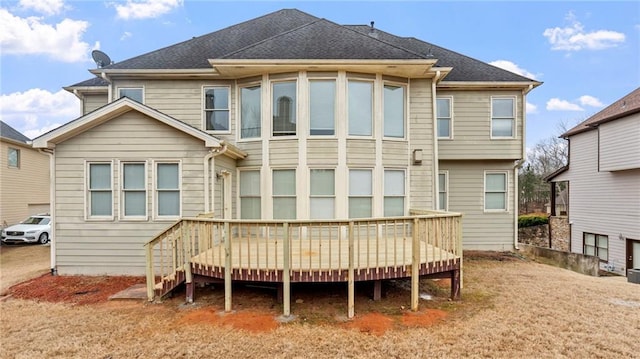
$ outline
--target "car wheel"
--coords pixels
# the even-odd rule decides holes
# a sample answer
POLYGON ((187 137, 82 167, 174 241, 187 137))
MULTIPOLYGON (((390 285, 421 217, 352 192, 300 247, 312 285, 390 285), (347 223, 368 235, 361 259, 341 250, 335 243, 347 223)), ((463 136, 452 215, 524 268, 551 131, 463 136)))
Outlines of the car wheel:
POLYGON ((43 244, 44 244, 48 243, 49 239, 48 240, 48 235, 47 233, 43 233, 39 236, 38 241, 38 243, 43 244))

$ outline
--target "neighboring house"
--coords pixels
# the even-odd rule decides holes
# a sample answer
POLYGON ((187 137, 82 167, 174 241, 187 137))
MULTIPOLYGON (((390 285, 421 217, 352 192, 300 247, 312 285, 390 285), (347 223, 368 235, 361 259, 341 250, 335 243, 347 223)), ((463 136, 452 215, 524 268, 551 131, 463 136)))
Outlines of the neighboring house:
POLYGON ((31 140, 4 122, 0 121, 0 162, 0 227, 15 224, 25 219, 31 214, 48 213, 50 198, 50 165, 49 156, 40 152, 29 144, 31 140))
POLYGON ((60 274, 145 273, 143 244, 181 218, 207 214, 220 218, 261 219, 338 219, 408 215, 410 209, 440 209, 464 213, 463 235, 465 249, 512 250, 517 242, 517 163, 524 158, 525 95, 540 83, 415 38, 398 37, 370 26, 344 26, 295 10, 282 10, 123 61, 89 71, 97 77, 65 88, 82 100, 83 116, 34 140, 34 147, 52 150, 55 169, 55 264, 60 274))
POLYGON ((626 275, 626 269, 640 268, 640 87, 568 131, 561 136, 569 141, 569 165, 552 174, 547 180, 553 182, 568 182, 569 194, 569 221, 571 228, 571 243, 570 248, 572 252, 598 256, 604 269, 626 275))

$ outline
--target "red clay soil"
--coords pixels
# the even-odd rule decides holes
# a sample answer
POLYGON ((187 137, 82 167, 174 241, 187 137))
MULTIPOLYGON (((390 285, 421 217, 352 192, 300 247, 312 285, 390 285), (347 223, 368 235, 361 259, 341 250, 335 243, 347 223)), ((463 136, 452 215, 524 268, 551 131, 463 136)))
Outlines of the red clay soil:
POLYGON ((272 331, 278 327, 278 322, 276 322, 274 313, 266 313, 252 310, 233 312, 227 314, 216 308, 204 308, 191 311, 176 321, 176 326, 200 324, 218 325, 231 327, 255 333, 266 332, 272 331))

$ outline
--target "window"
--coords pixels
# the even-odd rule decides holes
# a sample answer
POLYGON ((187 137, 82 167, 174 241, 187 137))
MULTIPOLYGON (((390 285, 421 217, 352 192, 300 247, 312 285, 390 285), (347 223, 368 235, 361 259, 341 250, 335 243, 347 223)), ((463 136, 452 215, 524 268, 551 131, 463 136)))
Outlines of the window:
POLYGON ((510 138, 514 137, 515 107, 515 98, 492 98, 492 108, 491 137, 494 138, 510 138))
POLYGON ((121 200, 122 204, 122 216, 126 218, 131 217, 146 218, 147 211, 146 206, 147 202, 146 183, 146 171, 144 163, 123 163, 122 166, 121 192, 122 196, 121 200))
POLYGON ((335 135, 335 107, 336 85, 334 80, 312 80, 310 83, 309 93, 310 101, 310 136, 321 135, 335 135))
POLYGON ((444 171, 441 171, 438 176, 439 186, 439 205, 438 209, 444 211, 448 210, 448 173, 444 171))
POLYGON ((438 138, 452 138, 451 123, 452 125, 451 104, 452 98, 437 98, 436 102, 437 112, 437 128, 438 138))
POLYGON ((349 170, 349 218, 365 218, 372 217, 372 190, 373 186, 372 181, 372 171, 367 169, 349 170))
POLYGON ((260 171, 256 170, 251 170, 249 171, 240 171, 239 179, 240 183, 240 201, 241 219, 261 219, 261 213, 260 176, 260 171))
POLYGON ((296 219, 296 175, 295 170, 273 170, 272 192, 273 198, 273 219, 296 219))
POLYGON ((596 234, 588 233, 583 233, 583 254, 595 256, 599 257, 600 261, 607 262, 608 260, 608 236, 596 234))
POLYGON ((384 88, 384 136, 387 137, 403 138, 404 136, 405 110, 404 101, 404 87, 399 86, 385 85, 384 88))
POLYGON ((8 167, 19 168, 20 166, 20 150, 15 148, 9 147, 8 150, 8 167))
POLYGON ((503 172, 499 173, 485 173, 485 210, 490 211, 507 211, 507 174, 503 172))
POLYGON ((335 218, 335 174, 333 169, 310 169, 310 219, 331 219, 335 218))
POLYGON ((272 87, 272 96, 273 100, 272 107, 273 129, 273 136, 291 136, 296 135, 296 82, 290 81, 292 82, 284 82, 274 83, 272 87))
POLYGON ((126 97, 140 103, 143 103, 143 89, 141 88, 118 88, 119 98, 126 97))
POLYGON ((403 216, 404 214, 405 181, 405 173, 401 170, 384 170, 384 216, 403 216))
POLYGON ((156 212, 158 217, 175 217, 180 216, 181 210, 181 200, 179 164, 177 163, 157 163, 156 166, 156 212))
POLYGON ((206 131, 229 131, 229 88, 225 87, 204 87, 204 105, 205 127, 206 131))
POLYGON ((372 107, 373 86, 371 82, 356 81, 348 81, 348 107, 349 135, 354 136, 372 136, 372 107))
POLYGON ((261 138, 261 88, 258 84, 257 86, 245 87, 241 88, 240 92, 241 112, 240 117, 241 127, 240 138, 261 138))
POLYGON ((112 208, 113 204, 112 187, 112 176, 111 163, 88 163, 88 177, 87 181, 88 185, 88 211, 89 217, 94 217, 112 218, 113 213, 112 208))

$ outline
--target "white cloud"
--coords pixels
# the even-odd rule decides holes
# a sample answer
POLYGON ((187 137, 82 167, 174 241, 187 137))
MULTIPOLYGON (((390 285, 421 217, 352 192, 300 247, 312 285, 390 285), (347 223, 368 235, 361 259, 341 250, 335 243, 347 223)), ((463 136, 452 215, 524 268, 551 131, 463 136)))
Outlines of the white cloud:
POLYGON ((0 112, 4 121, 8 123, 17 130, 21 132, 26 136, 32 139, 77 117, 80 115, 79 101, 75 96, 64 90, 53 93, 46 90, 36 88, 22 92, 18 92, 0 96, 0 112))
POLYGON ((536 79, 536 75, 526 70, 521 68, 516 64, 510 61, 504 60, 497 60, 489 63, 492 65, 503 69, 531 79, 536 79))
POLYGON ((546 109, 550 111, 583 111, 585 110, 578 105, 565 100, 562 100, 557 98, 553 98, 548 101, 546 105, 546 109))
POLYGON ((4 54, 33 55, 44 54, 54 59, 65 62, 71 62, 90 61, 88 56, 90 45, 81 39, 83 34, 88 29, 89 23, 84 21, 65 19, 54 26, 41 22, 43 18, 35 17, 21 18, 10 13, 5 9, 0 8, 0 23, 2 24, 0 34, 0 45, 4 54))
POLYGON ((579 97, 579 102, 584 106, 599 107, 597 108, 604 107, 604 104, 598 99, 592 96, 586 95, 579 97))
POLYGON ((60 13, 64 7, 64 0, 19 0, 19 6, 24 9, 33 10, 46 15, 54 15, 60 13))
POLYGON ((115 8, 117 13, 117 17, 125 20, 134 19, 142 19, 158 17, 167 13, 174 9, 183 5, 183 0, 141 0, 135 1, 131 0, 127 0, 125 4, 115 3, 111 3, 115 8))
POLYGON ((625 41, 625 34, 610 30, 601 30, 586 32, 583 25, 578 21, 573 13, 569 13, 566 18, 570 25, 564 27, 546 28, 542 35, 547 37, 549 42, 552 46, 552 50, 577 51, 585 49, 588 50, 600 50, 617 46, 625 41))
POLYGON ((132 37, 132 33, 127 31, 126 30, 120 38, 121 41, 123 41, 131 37, 132 37))
POLYGON ((531 103, 527 102, 526 105, 526 113, 529 114, 533 114, 537 113, 537 106, 531 103))

